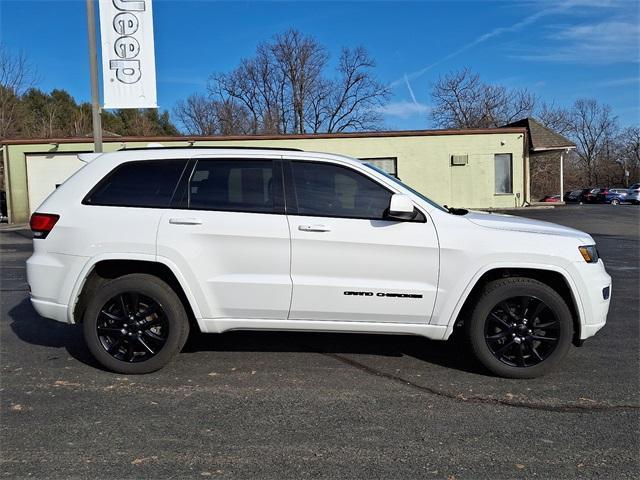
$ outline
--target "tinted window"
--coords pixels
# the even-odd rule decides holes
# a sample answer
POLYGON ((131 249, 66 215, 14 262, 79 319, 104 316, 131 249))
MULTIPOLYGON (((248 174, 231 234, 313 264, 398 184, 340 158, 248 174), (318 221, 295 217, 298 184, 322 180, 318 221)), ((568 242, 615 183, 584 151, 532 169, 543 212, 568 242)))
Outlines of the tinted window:
POLYGON ((495 154, 495 193, 502 194, 513 193, 512 182, 512 158, 511 154, 495 154))
POLYGON ((150 207, 168 207, 177 184, 186 164, 186 160, 164 160, 160 161, 145 161, 125 163, 117 168, 100 182, 96 188, 85 198, 85 203, 101 205, 150 207))
POLYGON ((272 213, 274 209, 273 176, 272 160, 199 160, 192 174, 188 190, 188 208, 263 213, 272 213))
POLYGON ((299 215, 343 217, 350 218, 383 219, 385 210, 389 207, 391 193, 386 189, 365 176, 347 168, 329 164, 304 162, 292 162, 292 170, 295 187, 299 215))

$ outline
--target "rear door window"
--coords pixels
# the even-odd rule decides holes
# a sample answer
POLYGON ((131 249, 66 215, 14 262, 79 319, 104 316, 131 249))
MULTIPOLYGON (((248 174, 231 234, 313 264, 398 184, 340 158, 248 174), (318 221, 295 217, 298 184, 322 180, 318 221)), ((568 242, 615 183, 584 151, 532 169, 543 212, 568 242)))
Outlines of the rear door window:
POLYGON ((278 182, 274 180, 272 160, 216 159, 208 160, 198 160, 192 173, 186 193, 187 199, 187 208, 207 210, 261 213, 274 213, 274 206, 275 192, 279 187, 278 182))
POLYGON ((151 161, 137 161, 124 163, 107 175, 84 199, 85 204, 113 206, 148 207, 166 208, 170 206, 171 200, 179 180, 187 164, 187 160, 155 160, 151 161))

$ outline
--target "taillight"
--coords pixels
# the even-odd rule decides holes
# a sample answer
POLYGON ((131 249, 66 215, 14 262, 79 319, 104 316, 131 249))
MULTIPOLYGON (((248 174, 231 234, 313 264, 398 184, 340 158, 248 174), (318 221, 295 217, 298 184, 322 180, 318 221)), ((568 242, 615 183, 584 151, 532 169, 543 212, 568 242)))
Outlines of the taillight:
POLYGON ((55 214, 49 214, 39 213, 35 212, 31 217, 30 222, 30 227, 33 233, 33 237, 36 238, 42 239, 46 238, 60 217, 55 214))

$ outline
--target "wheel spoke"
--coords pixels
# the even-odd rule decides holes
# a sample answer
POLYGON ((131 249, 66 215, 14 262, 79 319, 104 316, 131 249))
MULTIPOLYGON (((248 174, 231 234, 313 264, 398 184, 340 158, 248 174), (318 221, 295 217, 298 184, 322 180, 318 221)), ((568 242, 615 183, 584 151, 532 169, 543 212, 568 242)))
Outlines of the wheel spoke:
POLYGON ((490 314, 494 319, 495 320, 499 322, 503 327, 507 329, 510 328, 510 325, 496 314, 497 313, 491 312, 491 314, 490 314))
POLYGON ((123 340, 120 338, 115 341, 109 346, 108 351, 111 355, 115 355, 123 344, 123 340))
POLYGON ((129 313, 128 311, 125 303, 124 294, 121 294, 119 295, 120 305, 123 313, 123 317, 127 317, 129 313))
POLYGON ((133 362, 133 361, 135 357, 134 353, 135 353, 132 341, 128 341, 127 344, 127 348, 125 357, 126 361, 131 362, 129 363, 133 362))
POLYGON ((158 310, 158 306, 155 304, 151 304, 146 307, 143 311, 138 314, 139 317, 144 318, 149 316, 156 312, 158 310))
POLYGON ((527 318, 527 316, 532 298, 533 297, 526 296, 522 298, 521 306, 522 308, 522 314, 523 318, 527 318))
POLYGON ((517 352, 518 364, 523 367, 525 366, 524 349, 524 343, 520 343, 517 352))
POLYGON ((146 335, 149 338, 159 342, 165 342, 165 338, 161 336, 150 330, 145 330, 142 335, 146 335))
POLYGON ((503 310, 506 313, 514 320, 518 321, 521 319, 513 313, 506 301, 502 301, 499 305, 503 310))
POLYGON ((498 341, 506 337, 508 333, 506 332, 501 332, 499 333, 494 335, 486 336, 486 340, 491 341, 498 341))
POLYGON ((515 344, 514 340, 510 340, 509 342, 505 344, 500 348, 494 352, 494 355, 499 356, 505 352, 512 346, 515 344))
POLYGON ((536 335, 531 335, 531 338, 535 340, 537 340, 543 342, 555 343, 558 339, 559 338, 553 337, 548 337, 536 335))
POLYGON ((533 354, 539 361, 543 361, 544 359, 539 353, 536 349, 532 342, 528 344, 529 348, 533 354))
POLYGON ((98 332, 108 336, 115 336, 120 337, 123 335, 121 329, 117 328, 105 327, 98 326, 98 332))
POLYGON ((100 313, 104 315, 110 319, 113 320, 121 321, 125 319, 124 318, 120 316, 118 316, 105 310, 106 309, 102 309, 100 313))
POLYGON ((530 317, 529 317, 532 323, 540 314, 541 314, 543 310, 547 308, 546 304, 543 303, 545 302, 539 301, 538 305, 536 307, 530 317))
POLYGON ((137 337, 136 337, 138 342, 152 355, 156 354, 155 353, 153 349, 142 339, 143 338, 139 336, 137 337))
POLYGON ((558 325, 559 322, 556 320, 552 320, 554 321, 546 322, 548 323, 534 325, 534 328, 539 329, 544 329, 552 327, 556 325, 558 325))

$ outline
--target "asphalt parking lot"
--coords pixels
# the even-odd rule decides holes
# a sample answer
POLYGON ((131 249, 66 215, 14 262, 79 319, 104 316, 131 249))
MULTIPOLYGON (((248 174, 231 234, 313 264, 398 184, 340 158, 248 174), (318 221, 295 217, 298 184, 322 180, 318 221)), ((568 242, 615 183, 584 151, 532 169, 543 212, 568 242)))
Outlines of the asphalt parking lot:
POLYGON ((28 302, 24 264, 32 249, 28 231, 0 232, 1 291, 0 324, 1 405, 1 472, 6 478, 311 478, 638 478, 640 437, 639 359, 640 207, 584 206, 516 212, 520 215, 576 227, 593 234, 614 283, 608 326, 581 348, 572 348, 562 368, 543 378, 526 381, 506 380, 486 375, 455 344, 410 337, 339 334, 258 333, 244 332, 195 336, 173 364, 152 375, 128 377, 99 370, 85 348, 78 328, 39 318, 28 302))

